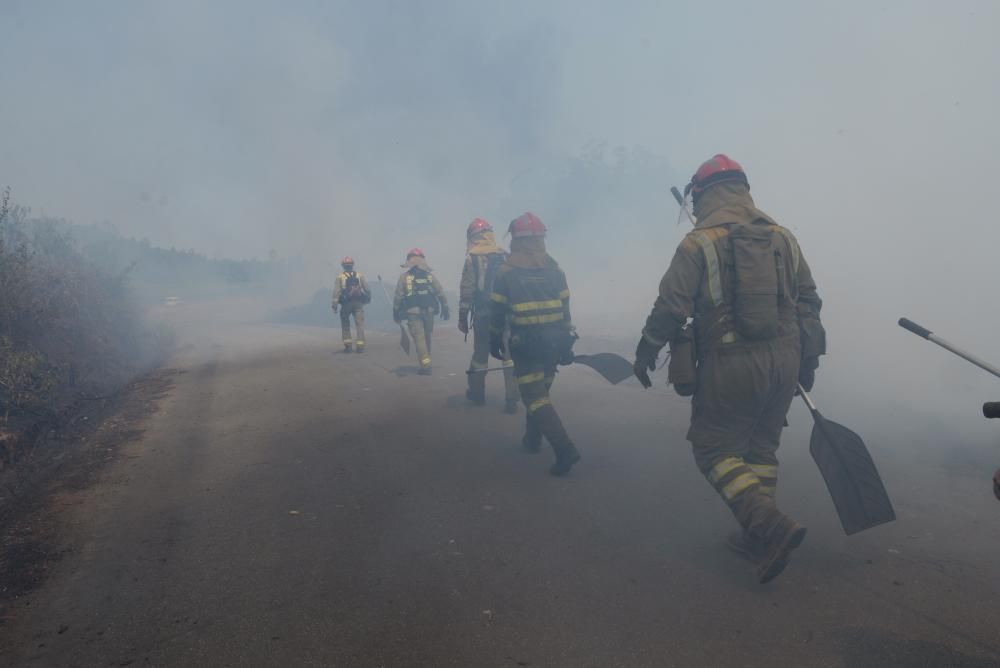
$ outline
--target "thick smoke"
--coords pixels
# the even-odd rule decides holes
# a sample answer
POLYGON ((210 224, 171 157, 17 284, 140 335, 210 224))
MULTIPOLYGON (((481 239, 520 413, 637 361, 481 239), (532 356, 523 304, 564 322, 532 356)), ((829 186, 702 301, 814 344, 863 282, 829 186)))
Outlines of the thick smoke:
POLYGON ((920 413, 971 424, 984 441, 989 427, 975 422, 978 402, 1000 398, 995 380, 896 327, 903 314, 992 359, 1000 359, 995 333, 1000 322, 989 291, 998 235, 989 203, 993 156, 1000 152, 1000 136, 994 120, 998 92, 981 73, 1000 71, 1000 49, 993 35, 1000 11, 992 2, 809 5, 714 2, 678 8, 657 2, 630 3, 625 7, 565 1, 545 3, 385 2, 301 3, 293 6, 263 2, 112 4, 6 2, 0 10, 0 81, 6 96, 0 112, 0 177, 25 203, 84 222, 107 220, 128 234, 217 256, 297 258, 311 288, 327 283, 339 257, 350 252, 368 274, 393 275, 406 247, 421 245, 448 288, 456 288, 467 221, 484 215, 500 227, 523 210, 533 209, 551 226, 550 249, 568 270, 581 331, 635 338, 681 234, 667 188, 682 181, 710 154, 724 150, 746 166, 758 205, 797 233, 819 283, 832 350, 820 371, 816 395, 836 412, 904 420, 920 413))

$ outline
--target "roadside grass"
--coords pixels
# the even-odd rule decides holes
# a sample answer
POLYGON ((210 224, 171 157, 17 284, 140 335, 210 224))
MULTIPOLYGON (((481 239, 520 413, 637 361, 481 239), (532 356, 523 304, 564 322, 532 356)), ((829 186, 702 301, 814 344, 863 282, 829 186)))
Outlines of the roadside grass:
POLYGON ((76 241, 65 228, 27 223, 29 209, 11 204, 9 187, 0 195, 0 430, 7 445, 0 450, 0 470, 9 467, 30 444, 28 440, 77 400, 113 391, 143 370, 155 364, 169 346, 169 333, 149 327, 128 282, 132 266, 116 272, 92 263, 79 251, 76 241))

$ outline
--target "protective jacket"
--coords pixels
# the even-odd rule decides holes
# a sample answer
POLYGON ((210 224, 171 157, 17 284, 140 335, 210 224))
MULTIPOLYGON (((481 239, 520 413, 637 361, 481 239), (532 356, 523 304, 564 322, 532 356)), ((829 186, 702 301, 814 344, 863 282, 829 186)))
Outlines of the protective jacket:
POLYGON ((505 322, 509 319, 512 337, 522 337, 534 333, 551 330, 569 331, 572 327, 569 304, 570 294, 564 273, 553 258, 546 254, 541 239, 520 239, 504 263, 498 270, 490 298, 494 305, 491 314, 491 331, 502 332, 505 322), (533 243, 542 248, 541 252, 532 247, 533 243))
MULTIPOLYGON (((686 336, 685 322, 692 317, 697 356, 691 424, 688 435, 698 467, 728 505, 741 526, 747 543, 779 548, 787 536, 795 535, 797 524, 777 508, 775 497, 778 478, 778 449, 784 420, 795 392, 802 364, 814 369, 819 356, 825 352, 825 335, 819 319, 821 303, 808 265, 794 236, 754 206, 747 184, 735 181, 712 184, 695 199, 696 226, 681 242, 659 287, 659 295, 646 322, 637 356, 670 343, 673 357, 686 336)), ((762 566, 762 578, 770 572, 762 566)))
MULTIPOLYGON (((461 322, 467 323, 471 311, 473 351, 469 371, 480 371, 488 368, 490 352, 490 298, 495 278, 507 255, 505 251, 497 246, 493 231, 489 229, 482 229, 468 239, 467 250, 460 286, 460 304, 459 317, 461 322)), ((506 403, 509 411, 513 411, 519 398, 517 384, 513 374, 513 364, 508 350, 505 350, 502 360, 506 403)), ((469 390, 467 396, 481 405, 485 400, 486 373, 473 373, 468 375, 469 390)))
POLYGON ((580 457, 550 399, 549 391, 554 381, 557 365, 572 354, 573 335, 569 304, 570 293, 565 275, 554 259, 545 252, 543 236, 513 238, 511 252, 497 273, 491 295, 491 350, 499 349, 505 326, 509 323, 511 335, 509 345, 521 398, 527 410, 526 429, 523 443, 530 449, 539 445, 543 435, 550 444, 558 458, 550 473, 562 476, 580 457))
POLYGON ((483 230, 475 235, 468 243, 467 255, 464 263, 460 285, 460 313, 473 310, 483 312, 488 311, 494 279, 506 256, 505 251, 497 246, 494 239, 494 233, 490 230, 483 230))
POLYGON ((446 314, 448 307, 443 288, 424 259, 418 256, 413 256, 407 263, 407 269, 398 280, 394 298, 394 313, 398 315, 407 314, 417 315, 426 312, 436 313, 441 312, 446 314))
POLYGON ((370 303, 371 293, 364 275, 360 272, 354 271, 343 271, 336 277, 332 300, 334 304, 344 304, 349 301, 357 301, 363 303, 370 303), (351 290, 349 286, 354 286, 355 284, 361 293, 352 298, 350 295, 351 290))
POLYGON ((657 349, 675 340, 688 318, 693 318, 699 357, 719 346, 739 345, 747 342, 736 327, 733 309, 737 290, 734 252, 730 233, 738 224, 747 224, 774 232, 781 241, 776 251, 779 324, 773 338, 801 336, 802 358, 812 360, 825 353, 825 335, 819 317, 822 304, 808 264, 794 236, 757 208, 744 184, 730 183, 713 186, 702 195, 696 207, 697 225, 681 242, 659 287, 659 295, 647 320, 642 337, 657 349))

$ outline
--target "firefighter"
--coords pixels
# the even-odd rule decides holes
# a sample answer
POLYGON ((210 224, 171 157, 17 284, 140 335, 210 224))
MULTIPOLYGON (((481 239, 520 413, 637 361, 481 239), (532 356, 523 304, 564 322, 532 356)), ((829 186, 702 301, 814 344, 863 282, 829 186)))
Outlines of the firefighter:
POLYGON ((543 435, 552 446, 556 459, 549 472, 552 476, 566 475, 580 457, 550 399, 549 394, 558 364, 570 364, 573 358, 572 346, 576 338, 570 315, 569 302, 570 294, 564 273, 546 251, 544 240, 546 229, 539 218, 531 213, 526 213, 510 223, 511 251, 495 277, 492 295, 490 342, 491 355, 502 360, 507 354, 504 332, 509 323, 510 330, 509 349, 521 397, 527 409, 526 428, 522 443, 529 452, 539 452, 543 435))
POLYGON ((332 301, 332 307, 334 314, 339 311, 342 329, 342 338, 345 352, 351 352, 353 347, 358 353, 362 353, 365 347, 364 332, 364 306, 371 301, 371 293, 364 275, 355 270, 355 263, 352 257, 348 256, 342 259, 341 264, 343 270, 336 278, 332 301), (357 335, 356 339, 352 339, 350 320, 352 315, 354 318, 357 335))
POLYGON ((443 320, 447 321, 450 317, 450 312, 442 286, 427 264, 423 251, 418 248, 412 248, 407 252, 406 261, 402 266, 406 269, 399 278, 395 292, 393 312, 395 323, 400 323, 406 318, 407 327, 416 349, 420 366, 418 373, 424 375, 431 375, 431 339, 435 315, 440 314, 443 320))
POLYGON ((759 581, 764 584, 783 572, 791 552, 803 542, 807 530, 776 507, 775 496, 779 468, 776 453, 785 418, 799 382, 807 391, 812 388, 819 356, 825 353, 825 333, 819 318, 821 303, 808 265, 794 236, 755 206, 745 172, 738 163, 720 154, 702 164, 685 190, 692 198, 695 227, 681 242, 662 281, 636 350, 635 374, 646 388, 660 350, 669 342, 671 349, 670 381, 681 396, 693 396, 693 411, 688 435, 698 467, 728 505, 743 530, 729 542, 757 562, 759 581))
MULTIPOLYGON (((503 263, 506 253, 496 245, 493 228, 488 222, 478 217, 467 228, 467 252, 461 277, 458 329, 467 336, 471 327, 473 334, 473 353, 470 364, 468 378, 467 399, 480 406, 485 404, 485 384, 490 352, 490 296, 497 271, 503 263)), ((507 352, 502 361, 505 384, 505 409, 508 414, 516 414, 519 397, 513 371, 513 363, 507 352)))

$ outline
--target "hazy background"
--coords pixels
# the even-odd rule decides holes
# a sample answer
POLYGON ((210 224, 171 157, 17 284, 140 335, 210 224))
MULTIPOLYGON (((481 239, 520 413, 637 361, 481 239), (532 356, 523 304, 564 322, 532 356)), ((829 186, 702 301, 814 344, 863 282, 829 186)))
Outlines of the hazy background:
POLYGON ((464 250, 464 227, 475 216, 486 216, 499 228, 528 208, 550 226, 549 249, 568 271, 580 330, 637 338, 660 278, 683 232, 667 187, 683 184, 701 161, 724 151, 746 166, 757 203, 798 235, 824 298, 831 350, 819 373, 817 396, 832 413, 865 423, 913 427, 912 410, 939 424, 942 451, 968 439, 992 443, 990 425, 976 415, 983 400, 1000 400, 999 381, 896 327, 903 314, 998 362, 998 311, 993 304, 998 233, 992 193, 999 168, 1000 6, 996 2, 771 3, 557 2, 45 2, 5 0, 0 4, 0 184, 11 185, 19 202, 81 222, 107 221, 126 234, 216 257, 292 257, 302 268, 301 296, 331 281, 340 256, 351 253, 366 273, 394 276, 408 246, 422 246, 446 287, 456 289, 464 250))

